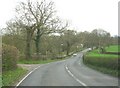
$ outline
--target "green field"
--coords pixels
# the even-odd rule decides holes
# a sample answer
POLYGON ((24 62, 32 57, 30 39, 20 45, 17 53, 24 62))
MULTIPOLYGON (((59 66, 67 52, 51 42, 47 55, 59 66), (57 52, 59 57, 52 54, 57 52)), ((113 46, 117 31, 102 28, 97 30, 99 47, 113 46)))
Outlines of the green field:
MULTIPOLYGON (((97 49, 90 52, 87 52, 85 56, 84 54, 84 63, 90 67, 100 71, 104 73, 106 73, 114 76, 118 76, 118 55, 110 54, 103 54, 99 53, 99 50, 97 49)), ((118 49, 117 47, 119 46, 111 46, 108 48, 107 49, 108 52, 113 51, 111 52, 115 51, 113 52, 118 52, 117 48, 118 49)))
POLYGON ((92 52, 87 53, 87 56, 91 57, 95 57, 108 58, 118 58, 118 55, 114 55, 106 54, 100 54, 98 48, 97 50, 93 50, 92 52))
POLYGON ((107 52, 120 52, 119 49, 120 45, 113 45, 105 48, 107 52))

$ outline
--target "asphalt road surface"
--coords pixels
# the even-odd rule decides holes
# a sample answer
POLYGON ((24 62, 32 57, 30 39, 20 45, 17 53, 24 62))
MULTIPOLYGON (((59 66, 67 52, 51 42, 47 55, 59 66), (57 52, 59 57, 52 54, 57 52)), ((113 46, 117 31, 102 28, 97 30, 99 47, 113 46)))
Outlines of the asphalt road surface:
MULTIPOLYGON (((47 64, 41 66, 37 68, 33 71, 27 76, 26 77, 26 78, 19 83, 18 86, 118 86, 118 79, 114 77, 106 75, 107 74, 103 74, 90 68, 89 68, 82 63, 82 60, 83 52, 78 53, 76 56, 73 56, 68 59, 61 61, 54 62, 47 64)), ((85 50, 84 52, 86 52, 85 50)))

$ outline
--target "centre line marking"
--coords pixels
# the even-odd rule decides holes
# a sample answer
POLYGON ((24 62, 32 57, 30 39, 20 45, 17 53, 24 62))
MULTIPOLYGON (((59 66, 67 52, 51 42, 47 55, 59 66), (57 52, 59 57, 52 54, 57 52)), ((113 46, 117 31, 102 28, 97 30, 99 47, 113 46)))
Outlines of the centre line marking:
POLYGON ((85 83, 81 81, 75 76, 73 74, 69 69, 66 64, 66 67, 65 67, 67 71, 69 74, 70 75, 78 82, 83 86, 87 86, 85 83))

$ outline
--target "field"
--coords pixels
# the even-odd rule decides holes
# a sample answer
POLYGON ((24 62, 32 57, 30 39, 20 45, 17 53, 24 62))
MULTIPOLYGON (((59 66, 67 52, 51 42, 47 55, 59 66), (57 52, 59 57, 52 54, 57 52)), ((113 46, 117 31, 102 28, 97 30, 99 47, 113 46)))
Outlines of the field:
MULTIPOLYGON (((100 54, 98 49, 97 49, 95 50, 94 50, 90 52, 87 53, 84 57, 84 63, 89 66, 102 72, 113 75, 114 76, 118 76, 118 55, 108 54, 100 54)), ((115 51, 113 52, 118 52, 118 48, 117 47, 119 46, 109 46, 111 47, 107 48, 107 51, 110 52, 110 51, 112 52, 115 51)))
POLYGON ((109 52, 120 52, 119 49, 120 45, 113 45, 109 47, 106 47, 106 51, 109 52))

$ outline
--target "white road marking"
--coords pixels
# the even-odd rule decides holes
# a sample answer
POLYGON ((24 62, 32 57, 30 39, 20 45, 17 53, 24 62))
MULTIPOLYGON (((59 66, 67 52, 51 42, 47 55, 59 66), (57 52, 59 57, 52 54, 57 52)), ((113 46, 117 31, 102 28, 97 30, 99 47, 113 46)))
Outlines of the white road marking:
POLYGON ((17 88, 28 76, 33 72, 40 67, 42 66, 39 66, 37 67, 28 73, 21 81, 17 84, 15 88, 17 88))
POLYGON ((88 86, 86 84, 81 81, 75 76, 73 74, 69 69, 66 64, 66 67, 65 67, 68 73, 78 82, 83 86, 88 86))
POLYGON ((67 71, 68 69, 68 67, 66 66, 67 71))
POLYGON ((68 73, 73 77, 75 76, 68 70, 68 73))

